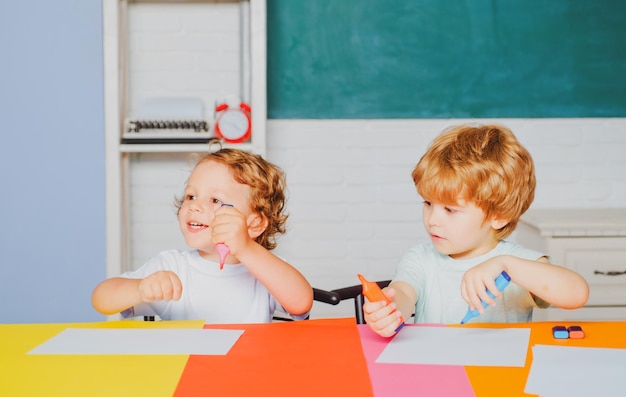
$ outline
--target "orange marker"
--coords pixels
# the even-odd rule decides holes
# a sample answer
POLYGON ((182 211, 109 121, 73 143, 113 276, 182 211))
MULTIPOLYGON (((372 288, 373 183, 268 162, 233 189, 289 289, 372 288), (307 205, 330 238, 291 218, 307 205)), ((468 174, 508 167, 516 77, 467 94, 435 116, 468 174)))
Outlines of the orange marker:
MULTIPOLYGON (((371 302, 384 301, 388 304, 392 303, 387 296, 383 292, 377 283, 366 280, 365 277, 358 273, 358 277, 362 285, 363 293, 367 299, 371 302)), ((404 320, 401 316, 401 324, 396 328, 395 332, 398 332, 405 324, 404 320)), ((394 308, 393 314, 396 310, 394 308)))

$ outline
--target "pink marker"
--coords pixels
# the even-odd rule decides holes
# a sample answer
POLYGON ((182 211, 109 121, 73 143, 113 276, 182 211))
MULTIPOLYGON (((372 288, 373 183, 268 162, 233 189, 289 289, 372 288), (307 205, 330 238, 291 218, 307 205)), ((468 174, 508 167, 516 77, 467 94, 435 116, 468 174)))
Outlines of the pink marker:
MULTIPOLYGON (((220 260, 220 270, 223 270, 225 259, 230 253, 229 247, 225 244, 223 243, 220 243, 216 244, 216 251, 218 252, 220 260)), ((221 207, 226 206, 233 207, 233 205, 231 204, 221 204, 221 207)))
POLYGON ((218 252, 220 259, 220 270, 223 270, 225 259, 230 253, 229 247, 226 244, 222 243, 218 243, 216 246, 216 251, 218 252))

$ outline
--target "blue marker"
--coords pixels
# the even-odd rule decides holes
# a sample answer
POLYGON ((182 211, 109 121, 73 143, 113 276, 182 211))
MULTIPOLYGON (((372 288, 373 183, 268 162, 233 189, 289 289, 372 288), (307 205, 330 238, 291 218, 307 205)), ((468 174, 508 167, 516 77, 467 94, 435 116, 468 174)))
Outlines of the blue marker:
MULTIPOLYGON (((511 279, 509 275, 504 271, 495 279, 496 288, 500 291, 503 291, 509 284, 511 279)), ((480 313, 475 309, 471 311, 468 307, 468 311, 464 318, 462 319, 461 324, 465 323, 474 317, 478 317, 480 313)), ((493 299, 496 297, 488 290, 487 291, 488 295, 493 299)), ((484 308, 487 308, 488 304, 481 300, 481 302, 484 308)))

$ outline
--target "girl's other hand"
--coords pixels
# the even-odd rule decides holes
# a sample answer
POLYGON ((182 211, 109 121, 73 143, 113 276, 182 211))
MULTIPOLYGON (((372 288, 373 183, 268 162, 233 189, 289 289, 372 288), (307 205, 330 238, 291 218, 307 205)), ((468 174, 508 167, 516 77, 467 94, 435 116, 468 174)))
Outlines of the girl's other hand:
POLYGON ((141 301, 143 302, 179 300, 182 294, 182 284, 178 276, 173 271, 158 271, 141 280, 138 287, 138 291, 141 301))

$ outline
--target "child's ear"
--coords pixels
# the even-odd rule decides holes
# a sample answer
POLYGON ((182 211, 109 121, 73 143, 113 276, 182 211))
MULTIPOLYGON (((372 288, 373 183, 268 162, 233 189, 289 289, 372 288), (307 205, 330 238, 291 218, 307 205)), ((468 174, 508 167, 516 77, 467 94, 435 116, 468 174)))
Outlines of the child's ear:
POLYGON ((248 231, 251 238, 255 239, 265 231, 269 223, 266 217, 260 214, 254 213, 249 215, 248 220, 248 231))
POLYGON ((491 227, 495 230, 499 230, 506 226, 509 222, 509 220, 508 219, 504 219, 498 216, 494 216, 491 221, 491 227))

